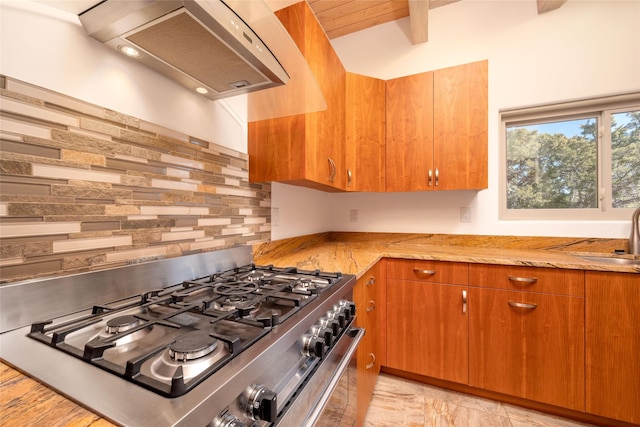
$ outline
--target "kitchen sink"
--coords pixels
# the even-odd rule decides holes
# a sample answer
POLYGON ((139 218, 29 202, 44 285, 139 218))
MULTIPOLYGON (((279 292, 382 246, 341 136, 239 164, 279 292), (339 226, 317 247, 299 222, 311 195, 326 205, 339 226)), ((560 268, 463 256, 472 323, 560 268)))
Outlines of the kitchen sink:
POLYGON ((578 258, 588 261, 591 261, 599 263, 618 265, 640 266, 640 259, 619 258, 615 257, 591 256, 579 256, 578 258))

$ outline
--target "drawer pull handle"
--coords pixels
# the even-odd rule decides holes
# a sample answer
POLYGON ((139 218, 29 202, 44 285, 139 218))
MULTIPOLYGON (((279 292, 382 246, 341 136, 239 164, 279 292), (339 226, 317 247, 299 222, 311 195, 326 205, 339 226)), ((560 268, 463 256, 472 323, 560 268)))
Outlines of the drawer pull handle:
POLYGON ((536 283, 538 279, 534 277, 534 278, 523 277, 513 276, 508 276, 508 280, 514 282, 521 284, 528 285, 534 284, 536 283))
POLYGON ((429 276, 437 274, 435 270, 431 270, 414 268, 413 271, 418 274, 427 275, 429 276))
POLYGON ((367 363, 366 368, 367 370, 373 368, 375 365, 376 359, 375 354, 371 353, 370 354, 370 358, 373 360, 368 364, 367 363))
POLYGON ((366 309, 366 312, 370 312, 374 310, 376 306, 376 305, 375 301, 371 300, 370 300, 366 309))
POLYGON ((366 283, 367 287, 368 286, 374 285, 376 281, 375 276, 371 276, 367 282, 366 283))
POLYGON ((462 292, 462 313, 465 314, 466 314, 467 310, 467 292, 468 291, 464 290, 462 292))
POLYGON ((508 304, 513 307, 527 309, 531 310, 536 309, 538 305, 536 304, 522 303, 510 301, 508 301, 508 304))

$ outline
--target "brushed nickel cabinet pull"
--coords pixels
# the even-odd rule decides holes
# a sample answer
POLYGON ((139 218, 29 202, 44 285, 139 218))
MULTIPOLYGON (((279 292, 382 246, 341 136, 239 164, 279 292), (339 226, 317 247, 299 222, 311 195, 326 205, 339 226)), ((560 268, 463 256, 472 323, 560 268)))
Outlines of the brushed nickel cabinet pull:
POLYGON ((462 313, 465 314, 466 314, 467 310, 467 292, 468 291, 464 290, 462 292, 462 313))
POLYGON ((367 282, 366 283, 367 286, 370 286, 375 284, 376 282, 375 276, 371 276, 367 282))
POLYGON ((435 275, 436 273, 436 271, 435 270, 431 270, 414 268, 413 271, 418 274, 427 275, 435 275))
POLYGON ((347 186, 350 186, 352 181, 352 173, 350 169, 347 169, 347 186))
POLYGON ((366 369, 370 369, 374 367, 375 365, 376 358, 374 353, 370 353, 370 357, 372 361, 368 364, 366 365, 366 369))
POLYGON ((429 169, 428 174, 428 186, 431 187, 432 185, 432 171, 433 170, 429 169))
POLYGON ((510 301, 508 301, 508 304, 513 307, 527 309, 531 310, 536 309, 538 305, 536 304, 522 303, 510 301))
POLYGON ((534 284, 536 283, 538 279, 534 277, 530 278, 526 277, 510 276, 508 276, 508 280, 519 284, 528 285, 534 284))
POLYGON ((371 300, 370 300, 366 309, 366 312, 370 312, 374 310, 376 306, 376 305, 375 301, 371 300))
POLYGON ((328 181, 332 183, 333 182, 337 171, 335 163, 331 158, 328 158, 328 161, 331 169, 330 174, 328 178, 328 181))
POLYGON ((439 184, 439 171, 436 167, 435 172, 435 186, 437 187, 439 184))

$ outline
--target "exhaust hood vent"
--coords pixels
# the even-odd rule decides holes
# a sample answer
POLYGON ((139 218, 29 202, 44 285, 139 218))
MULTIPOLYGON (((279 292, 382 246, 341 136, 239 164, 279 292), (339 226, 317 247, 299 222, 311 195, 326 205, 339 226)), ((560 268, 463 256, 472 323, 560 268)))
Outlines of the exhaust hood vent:
POLYGON ((134 60, 139 61, 212 100, 224 98, 274 87, 288 83, 288 74, 270 50, 250 27, 250 16, 241 17, 225 3, 219 0, 132 0, 128 1, 106 0, 80 14, 79 18, 87 33, 95 39, 118 51, 134 49, 140 53, 134 60))

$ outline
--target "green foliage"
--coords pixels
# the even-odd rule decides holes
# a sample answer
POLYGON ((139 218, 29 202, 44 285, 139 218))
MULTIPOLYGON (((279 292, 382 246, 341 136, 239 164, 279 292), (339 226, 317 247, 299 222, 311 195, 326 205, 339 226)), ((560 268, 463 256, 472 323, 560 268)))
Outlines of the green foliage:
MULTIPOLYGON (((579 120, 581 132, 571 136, 561 132, 544 132, 545 125, 513 127, 507 128, 507 209, 543 209, 594 208, 598 207, 598 159, 597 120, 593 118, 579 120)), ((611 154, 613 193, 613 207, 633 207, 640 206, 640 111, 612 114, 611 154), (623 124, 616 126, 616 118, 623 124)))
POLYGON ((620 208, 631 208, 640 207, 640 111, 620 113, 612 115, 612 121, 618 117, 624 115, 629 119, 627 124, 616 127, 612 124, 612 162, 613 166, 612 171, 613 201, 613 207, 620 208))

